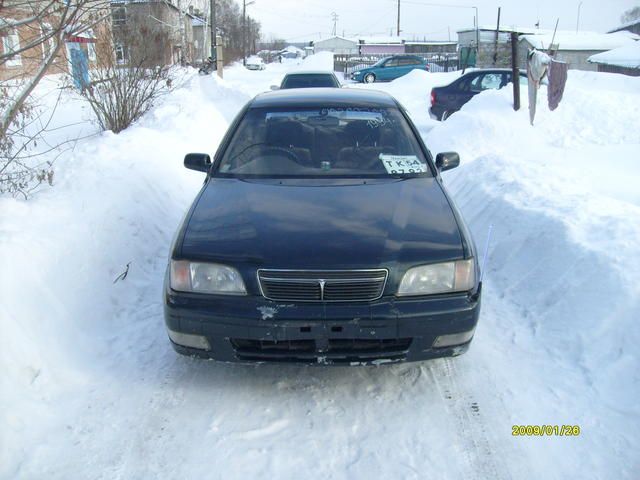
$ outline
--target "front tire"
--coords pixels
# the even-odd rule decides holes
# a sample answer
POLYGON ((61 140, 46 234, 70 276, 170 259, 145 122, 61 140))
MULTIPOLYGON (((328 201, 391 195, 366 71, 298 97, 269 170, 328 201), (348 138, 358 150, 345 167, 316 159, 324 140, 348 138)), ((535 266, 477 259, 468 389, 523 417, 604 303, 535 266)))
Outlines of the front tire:
POLYGON ((374 83, 376 78, 375 74, 371 73, 369 73, 365 75, 363 79, 364 83, 374 83))

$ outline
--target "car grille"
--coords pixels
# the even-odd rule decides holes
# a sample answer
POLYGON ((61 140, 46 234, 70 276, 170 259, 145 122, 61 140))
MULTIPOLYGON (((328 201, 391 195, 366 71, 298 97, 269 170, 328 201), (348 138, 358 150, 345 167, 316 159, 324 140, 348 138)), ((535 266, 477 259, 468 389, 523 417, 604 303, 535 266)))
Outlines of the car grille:
POLYGON ((373 362, 377 360, 399 361, 405 359, 412 342, 412 338, 368 339, 356 339, 344 338, 327 340, 326 346, 320 349, 313 339, 287 340, 278 341, 272 340, 254 340, 231 338, 231 343, 239 359, 249 361, 270 361, 316 363, 321 361, 327 363, 373 362))
POLYGON ((326 302, 347 302, 376 300, 382 296, 388 273, 386 269, 366 270, 339 270, 329 271, 307 270, 263 270, 258 270, 258 276, 263 295, 266 298, 277 301, 326 302))

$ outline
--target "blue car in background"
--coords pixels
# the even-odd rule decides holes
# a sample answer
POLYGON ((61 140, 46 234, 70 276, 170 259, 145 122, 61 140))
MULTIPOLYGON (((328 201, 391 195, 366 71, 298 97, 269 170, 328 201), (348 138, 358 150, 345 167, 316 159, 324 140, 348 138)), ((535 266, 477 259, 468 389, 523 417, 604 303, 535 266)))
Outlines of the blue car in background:
POLYGON ((415 69, 429 70, 429 66, 427 62, 424 58, 417 56, 403 55, 389 57, 382 59, 372 66, 356 70, 350 74, 351 80, 366 83, 372 83, 378 81, 392 81, 406 74, 415 69))

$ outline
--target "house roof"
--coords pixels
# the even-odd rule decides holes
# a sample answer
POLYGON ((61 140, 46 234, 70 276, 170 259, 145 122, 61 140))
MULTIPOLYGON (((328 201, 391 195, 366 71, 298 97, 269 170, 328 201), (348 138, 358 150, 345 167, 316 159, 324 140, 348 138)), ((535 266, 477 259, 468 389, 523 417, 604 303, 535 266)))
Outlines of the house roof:
POLYGON ((397 44, 402 44, 406 41, 403 37, 393 36, 362 36, 352 39, 359 43, 368 44, 382 45, 397 44))
POLYGON ((640 39, 638 35, 625 31, 610 33, 580 32, 579 33, 563 31, 556 32, 554 39, 553 33, 548 33, 536 35, 522 35, 519 41, 526 41, 533 47, 540 49, 548 49, 552 41, 557 46, 559 50, 570 50, 575 51, 588 50, 608 50, 635 43, 636 40, 640 39))
POLYGON ((457 41, 440 41, 434 40, 432 41, 406 41, 405 44, 408 45, 457 45, 457 41))
POLYGON ((638 18, 625 23, 618 26, 613 29, 609 30, 608 33, 611 33, 626 29, 627 28, 640 24, 640 18, 638 18))
POLYGON ((320 43, 336 39, 345 41, 356 44, 358 43, 357 39, 350 38, 339 36, 333 36, 331 37, 314 41, 314 45, 320 43))
POLYGON ((634 42, 628 45, 593 55, 588 58, 588 62, 593 63, 611 65, 629 68, 640 68, 640 42, 634 42))
MULTIPOLYGON (((548 32, 548 30, 543 30, 532 27, 510 26, 500 26, 499 29, 500 32, 515 32, 525 34, 534 34, 538 32, 548 32)), ((477 30, 484 31, 495 31, 497 27, 493 26, 480 26, 477 30)), ((476 27, 462 29, 457 31, 457 33, 472 32, 476 32, 476 27)))

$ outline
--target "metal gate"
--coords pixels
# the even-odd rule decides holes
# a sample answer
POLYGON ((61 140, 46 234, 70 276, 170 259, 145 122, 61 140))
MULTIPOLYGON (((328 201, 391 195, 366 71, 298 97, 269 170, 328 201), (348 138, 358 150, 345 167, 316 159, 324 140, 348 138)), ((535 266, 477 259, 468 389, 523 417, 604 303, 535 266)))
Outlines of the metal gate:
MULTIPOLYGON (((373 65, 382 59, 387 58, 394 55, 386 54, 366 54, 362 55, 352 54, 334 54, 334 71, 344 73, 346 78, 353 72, 373 65)), ((459 62, 459 57, 457 53, 434 53, 432 54, 412 54, 412 56, 418 56, 424 58, 428 63, 430 72, 442 72, 455 71, 460 69, 459 62)))

